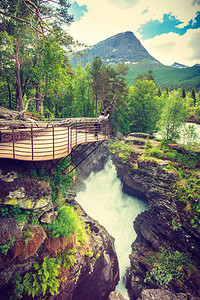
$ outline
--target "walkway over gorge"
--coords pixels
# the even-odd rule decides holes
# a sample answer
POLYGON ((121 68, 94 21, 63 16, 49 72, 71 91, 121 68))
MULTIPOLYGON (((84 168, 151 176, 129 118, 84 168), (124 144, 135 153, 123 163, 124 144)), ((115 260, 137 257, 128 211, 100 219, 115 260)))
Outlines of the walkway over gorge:
MULTIPOLYGON (((109 121, 106 119, 100 120, 97 118, 75 118, 71 119, 55 119, 44 122, 36 122, 25 127, 19 125, 20 121, 10 121, 10 125, 0 128, 0 158, 8 158, 27 161, 41 161, 59 159, 69 155, 74 147, 82 144, 107 140, 109 137, 109 121)), ((9 121, 5 121, 5 125, 7 125, 9 121)))

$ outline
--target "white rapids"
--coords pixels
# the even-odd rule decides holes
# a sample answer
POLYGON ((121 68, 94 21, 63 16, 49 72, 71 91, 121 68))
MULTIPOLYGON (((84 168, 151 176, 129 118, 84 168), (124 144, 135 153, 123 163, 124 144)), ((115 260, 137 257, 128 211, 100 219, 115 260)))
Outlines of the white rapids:
POLYGON ((131 252, 131 245, 134 241, 136 237, 136 234, 133 228, 133 222, 137 215, 148 208, 148 204, 141 200, 123 193, 122 188, 122 184, 120 180, 117 176, 117 173, 114 165, 110 158, 104 168, 104 169, 97 173, 91 173, 87 180, 85 182, 87 188, 83 191, 78 192, 76 200, 90 216, 106 228, 110 235, 114 236, 115 242, 115 247, 119 262, 120 276, 120 281, 116 289, 122 294, 125 299, 129 299, 127 291, 123 283, 123 278, 126 268, 130 266, 129 255, 131 252))

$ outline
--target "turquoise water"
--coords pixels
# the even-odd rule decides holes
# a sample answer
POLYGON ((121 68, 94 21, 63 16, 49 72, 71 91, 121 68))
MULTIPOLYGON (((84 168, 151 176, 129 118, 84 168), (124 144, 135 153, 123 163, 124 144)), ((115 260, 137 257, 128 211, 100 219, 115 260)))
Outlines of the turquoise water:
POLYGON ((107 230, 115 239, 115 247, 119 261, 120 275, 120 281, 116 289, 119 290, 125 299, 129 299, 126 288, 123 283, 123 278, 126 268, 130 266, 129 255, 131 252, 131 245, 136 238, 136 234, 133 228, 133 222, 137 215, 148 208, 148 205, 142 201, 134 197, 124 194, 122 190, 122 184, 119 178, 117 178, 117 173, 114 165, 110 159, 106 164, 103 170, 97 173, 92 173, 85 182, 87 188, 77 194, 77 201, 83 208, 93 219, 98 220, 100 224, 104 226, 107 230))

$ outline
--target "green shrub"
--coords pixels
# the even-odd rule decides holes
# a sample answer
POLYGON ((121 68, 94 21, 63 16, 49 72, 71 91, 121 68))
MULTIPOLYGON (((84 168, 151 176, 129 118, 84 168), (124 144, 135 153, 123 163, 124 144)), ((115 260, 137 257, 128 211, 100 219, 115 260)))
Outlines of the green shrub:
POLYGON ((194 112, 196 117, 196 119, 199 123, 200 121, 200 106, 196 107, 194 112))
POLYGON ((186 144, 189 149, 193 147, 191 146, 198 144, 198 135, 194 126, 189 124, 187 127, 186 125, 182 131, 183 141, 184 146, 186 144))
POLYGON ((152 148, 152 144, 149 139, 149 137, 146 138, 145 151, 148 149, 152 148))
MULTIPOLYGON (((34 217, 40 213, 33 212, 29 210, 22 209, 19 205, 8 205, 10 206, 0 207, 0 215, 5 216, 3 217, 8 217, 12 216, 16 221, 20 223, 27 222, 29 222, 28 221, 30 217, 34 217)), ((35 220, 34 222, 36 222, 35 220)))
MULTIPOLYGON (((171 141, 163 140, 161 143, 160 148, 163 152, 163 158, 164 158, 188 167, 191 168, 195 168, 198 162, 199 158, 199 157, 198 153, 196 153, 185 148, 183 148, 183 152, 185 153, 178 153, 177 150, 171 149, 169 149, 168 145, 170 142, 171 141)), ((154 154, 154 147, 153 150, 149 149, 147 151, 148 155, 156 155, 156 150, 154 154)))
POLYGON ((31 240, 32 242, 32 235, 33 233, 28 229, 31 227, 27 228, 27 229, 23 231, 23 241, 24 239, 26 246, 31 240))
POLYGON ((176 161, 176 160, 178 156, 178 154, 176 150, 167 150, 169 151, 165 152, 165 158, 172 161, 176 161))
POLYGON ((194 175, 189 174, 185 174, 184 172, 179 170, 179 175, 180 181, 177 181, 172 187, 173 195, 173 199, 178 202, 182 202, 185 206, 185 208, 184 208, 187 212, 187 217, 189 221, 193 228, 195 228, 199 231, 200 219, 200 179, 194 175))
POLYGON ((21 299, 23 296, 24 290, 24 286, 22 284, 22 278, 18 271, 15 275, 15 277, 12 283, 13 283, 14 287, 14 290, 12 296, 11 295, 10 300, 14 300, 21 299))
POLYGON ((117 142, 112 143, 109 148, 109 151, 117 156, 124 162, 128 162, 131 157, 131 155, 133 151, 133 146, 129 144, 124 143, 124 141, 120 142, 117 141, 117 142))
POLYGON ((72 249, 68 249, 59 254, 56 258, 56 261, 58 264, 63 266, 63 268, 67 268, 69 269, 73 267, 77 261, 76 260, 74 254, 75 250, 74 248, 72 249))
POLYGON ((182 226, 180 222, 174 219, 172 219, 172 226, 174 231, 175 231, 179 230, 182 226))
POLYGON ((156 147, 151 147, 153 148, 149 148, 145 150, 145 155, 150 156, 156 157, 157 158, 161 158, 163 157, 163 153, 160 149, 156 147))
POLYGON ((66 192, 66 190, 70 188, 72 184, 73 180, 74 172, 73 172, 69 174, 65 171, 68 169, 68 165, 70 164, 70 157, 67 157, 67 158, 61 161, 54 169, 53 179, 51 183, 51 187, 53 192, 52 195, 53 204, 54 202, 55 204, 58 200, 58 196, 59 194, 61 195, 66 192))
POLYGON ((64 206, 62 207, 57 209, 58 213, 58 214, 57 218, 55 222, 47 225, 48 231, 49 229, 50 236, 54 238, 58 238, 59 236, 66 237, 70 237, 72 233, 76 233, 77 234, 77 238, 80 243, 83 242, 84 236, 84 231, 83 226, 76 211, 75 211, 73 207, 69 206, 64 206))
POLYGON ((7 255, 7 253, 10 248, 14 243, 15 239, 15 237, 11 238, 9 242, 7 243, 9 244, 0 245, 0 252, 3 254, 7 255))
POLYGON ((146 274, 145 282, 150 281, 152 278, 156 280, 157 284, 161 285, 166 286, 170 283, 171 280, 176 279, 177 279, 183 282, 187 279, 187 277, 190 273, 192 268, 194 267, 192 262, 188 255, 187 254, 176 251, 172 252, 162 247, 159 248, 160 251, 154 254, 148 252, 145 256, 144 261, 150 267, 150 271, 146 274), (187 269, 187 272, 184 271, 187 269))
POLYGON ((11 205, 4 207, 0 207, 0 215, 8 217, 11 216, 18 222, 26 222, 30 215, 31 215, 31 211, 26 210, 22 209, 19 205, 11 205))
POLYGON ((59 272, 58 270, 60 266, 56 263, 56 259, 54 258, 49 258, 45 257, 43 263, 40 265, 38 262, 34 263, 34 271, 32 272, 26 273, 23 279, 22 286, 23 284, 24 292, 33 297, 38 296, 43 296, 49 293, 53 296, 58 290, 60 280, 56 278, 58 276, 59 272))

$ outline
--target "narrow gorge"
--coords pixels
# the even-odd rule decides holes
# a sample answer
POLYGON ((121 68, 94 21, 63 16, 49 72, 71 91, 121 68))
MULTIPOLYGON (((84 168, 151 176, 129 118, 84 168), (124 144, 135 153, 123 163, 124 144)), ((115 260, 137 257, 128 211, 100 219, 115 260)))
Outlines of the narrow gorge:
POLYGON ((13 296, 17 299, 40 299, 39 289, 31 292, 29 296, 24 284, 28 282, 44 286, 43 299, 101 300, 126 299, 126 293, 122 292, 123 296, 118 293, 119 276, 123 277, 125 269, 121 270, 119 264, 125 259, 126 271, 124 278, 130 300, 165 299, 200 299, 200 277, 199 273, 200 239, 198 219, 199 199, 200 163, 198 146, 193 153, 190 149, 186 154, 181 147, 175 144, 163 145, 151 136, 143 134, 131 134, 127 137, 120 136, 110 145, 106 142, 76 170, 76 181, 72 175, 72 188, 67 188, 68 181, 61 182, 65 177, 64 166, 54 170, 51 176, 45 177, 44 170, 52 169, 52 162, 34 163, 0 159, 1 209, 0 224, 1 228, 0 279, 0 290, 4 300, 13 296), (63 213, 62 209, 70 204, 73 209, 70 213, 79 225, 75 232, 69 236, 58 236, 53 229, 53 224, 60 219, 63 213), (45 258, 49 259, 54 269, 54 276, 51 283, 47 284, 44 279, 34 281, 34 276, 41 268, 45 278, 45 258), (114 224, 111 216, 103 210, 108 201, 102 190, 110 189, 109 180, 114 190, 110 190, 111 204, 115 203, 116 207, 107 207, 107 211, 118 210, 120 216, 114 224), (94 190, 96 183, 100 189, 96 191, 99 197, 92 195, 88 196, 89 182, 94 190), (127 228, 122 225, 123 214, 129 218, 130 210, 134 210, 127 228), (124 249, 125 237, 133 232, 128 251, 124 249), (123 204, 118 202, 122 187, 126 195, 123 204), (137 202, 127 212, 127 203, 137 198, 137 202), (107 228, 102 219, 107 219, 112 227, 107 228), (64 183, 66 188, 59 191, 55 188, 64 183), (103 218, 97 220, 98 216, 94 213, 96 209, 103 218), (116 230, 122 242, 117 241, 116 230), (108 159, 110 154, 114 165, 108 159), (52 189, 56 191, 56 200, 52 189), (95 205, 91 209, 91 201, 95 205), (103 206, 98 206, 98 201, 103 206))

